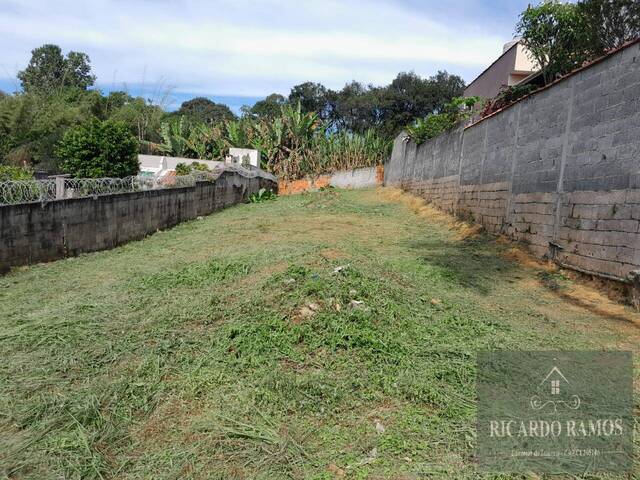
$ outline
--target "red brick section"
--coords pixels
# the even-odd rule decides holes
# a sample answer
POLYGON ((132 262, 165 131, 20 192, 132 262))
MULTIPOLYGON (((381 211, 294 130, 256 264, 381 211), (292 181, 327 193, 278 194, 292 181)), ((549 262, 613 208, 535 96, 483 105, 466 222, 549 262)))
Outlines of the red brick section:
MULTIPOLYGON (((314 179, 312 178, 307 178, 298 180, 288 181, 280 180, 278 184, 278 195, 288 195, 301 193, 303 192, 316 190, 330 185, 331 181, 331 175, 323 175, 314 179)), ((384 166, 379 164, 376 168, 376 185, 382 185, 384 180, 384 166)))

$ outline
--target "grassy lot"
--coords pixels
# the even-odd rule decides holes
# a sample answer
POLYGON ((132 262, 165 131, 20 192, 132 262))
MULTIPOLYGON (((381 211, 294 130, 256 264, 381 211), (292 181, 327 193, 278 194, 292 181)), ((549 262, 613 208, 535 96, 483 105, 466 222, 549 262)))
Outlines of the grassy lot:
POLYGON ((114 250, 21 269, 0 278, 0 478, 277 478, 474 478, 475 352, 484 349, 640 349, 638 316, 552 270, 535 265, 503 243, 481 236, 465 238, 416 204, 387 191, 330 191, 235 207, 114 250))

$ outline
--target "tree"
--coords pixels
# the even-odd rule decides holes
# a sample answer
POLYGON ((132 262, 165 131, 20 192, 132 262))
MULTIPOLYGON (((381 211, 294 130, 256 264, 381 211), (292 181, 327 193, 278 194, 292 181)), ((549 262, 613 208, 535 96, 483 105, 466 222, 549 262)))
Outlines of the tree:
POLYGON ((343 129, 353 133, 363 133, 370 129, 379 127, 380 111, 378 105, 379 101, 378 90, 371 86, 366 86, 356 81, 352 81, 344 86, 339 92, 329 92, 328 96, 331 102, 329 117, 332 127, 339 130, 343 129))
POLYGON ((276 117, 280 115, 282 110, 282 107, 288 103, 285 97, 279 94, 273 93, 262 100, 255 103, 253 107, 249 108, 245 107, 242 108, 243 113, 248 116, 261 119, 265 118, 267 119, 276 117))
POLYGON ((137 155, 138 143, 125 123, 110 120, 104 121, 94 119, 84 124, 67 130, 55 151, 61 160, 63 171, 77 177, 97 178, 102 177, 123 177, 137 174, 139 167, 137 155))
POLYGON ((381 128, 384 135, 388 137, 393 137, 407 125, 417 119, 442 112, 446 105, 454 98, 462 95, 465 87, 464 81, 460 76, 450 74, 445 71, 438 71, 436 75, 426 78, 422 78, 413 72, 400 72, 389 86, 380 90, 381 128))
POLYGON ((93 85, 95 81, 95 76, 91 74, 91 70, 89 57, 83 53, 70 51, 65 58, 59 46, 50 44, 46 44, 33 50, 31 59, 27 67, 18 73, 18 77, 21 82, 24 93, 33 93, 50 94, 63 87, 75 87, 83 89, 93 85))
POLYGON ((578 13, 584 17, 587 28, 587 38, 590 52, 593 57, 597 57, 612 49, 616 48, 633 39, 640 37, 640 3, 636 0, 585 0, 577 4, 578 13))
POLYGON ((318 114, 321 119, 325 119, 328 113, 327 111, 328 101, 326 87, 319 83, 310 82, 306 82, 301 84, 297 85, 292 88, 288 98, 289 103, 293 105, 300 103, 302 111, 306 113, 313 112, 318 114))
POLYGON ((229 107, 223 104, 218 104, 204 97, 197 97, 190 100, 183 102, 176 114, 178 116, 184 116, 197 121, 208 124, 218 123, 229 120, 234 120, 236 117, 229 107))

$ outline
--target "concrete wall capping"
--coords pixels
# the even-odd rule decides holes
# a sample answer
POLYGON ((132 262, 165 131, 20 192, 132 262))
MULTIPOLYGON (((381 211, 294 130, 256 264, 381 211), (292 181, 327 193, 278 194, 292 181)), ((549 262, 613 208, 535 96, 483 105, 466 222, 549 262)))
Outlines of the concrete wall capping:
POLYGON ((535 255, 547 257, 567 267, 621 281, 628 281, 640 267, 640 38, 527 97, 517 103, 470 126, 453 130, 417 146, 402 134, 396 138, 392 155, 385 167, 385 184, 400 186, 447 211, 473 219, 491 232, 504 234, 515 240, 527 243, 535 255))

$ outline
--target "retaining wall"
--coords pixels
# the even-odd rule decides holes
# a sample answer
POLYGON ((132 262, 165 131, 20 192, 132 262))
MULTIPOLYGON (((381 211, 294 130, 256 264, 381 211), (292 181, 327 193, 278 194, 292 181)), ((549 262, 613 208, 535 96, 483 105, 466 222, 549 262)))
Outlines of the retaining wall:
POLYGON ((385 184, 397 185, 422 197, 446 211, 471 218, 491 232, 505 234, 515 240, 526 242, 535 254, 583 271, 624 281, 631 271, 640 269, 640 43, 636 41, 540 91, 529 96, 512 106, 464 129, 460 127, 418 146, 401 135, 395 140, 392 156, 385 166, 385 184))
POLYGON ((173 188, 60 200, 43 203, 27 203, 15 205, 0 206, 0 272, 14 266, 53 260, 82 253, 112 248, 132 240, 142 239, 149 234, 247 200, 248 196, 262 188, 278 188, 273 180, 259 176, 246 177, 234 171, 224 171, 215 182, 198 182, 192 187, 173 188))

